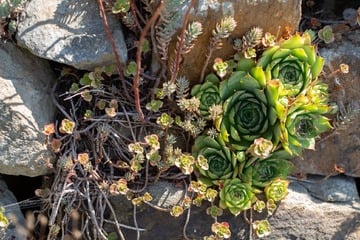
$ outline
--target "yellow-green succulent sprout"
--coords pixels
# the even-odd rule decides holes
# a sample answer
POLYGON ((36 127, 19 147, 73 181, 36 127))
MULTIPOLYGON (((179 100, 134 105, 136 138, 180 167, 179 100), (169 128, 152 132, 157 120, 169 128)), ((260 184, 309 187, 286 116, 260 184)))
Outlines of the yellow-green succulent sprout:
POLYGON ((265 237, 270 235, 271 231, 270 225, 268 221, 269 220, 258 220, 254 222, 253 223, 252 225, 256 236, 260 238, 265 237))
POLYGON ((268 78, 273 79, 280 79, 284 86, 285 90, 284 95, 292 96, 296 96, 301 92, 306 89, 312 80, 316 79, 322 70, 324 62, 324 59, 316 54, 315 46, 311 45, 311 36, 307 33, 305 33, 301 36, 297 34, 279 44, 267 49, 262 55, 257 64, 257 66, 262 67, 265 71, 268 78))
POLYGON ((238 150, 246 150, 252 144, 255 139, 262 137, 269 140, 273 140, 276 146, 278 141, 277 137, 279 130, 279 124, 275 105, 279 96, 279 85, 281 85, 280 81, 266 79, 264 71, 259 67, 251 68, 249 73, 242 71, 234 72, 230 78, 221 82, 219 90, 221 98, 224 100, 223 109, 223 117, 215 124, 225 142, 229 142, 232 148, 238 150), (274 83, 276 83, 276 87, 273 87, 274 83))
POLYGON ((236 216, 241 212, 250 209, 252 204, 256 199, 256 198, 249 183, 243 183, 240 179, 236 178, 234 179, 225 180, 224 185, 220 192, 220 207, 224 209, 228 208, 231 213, 236 216))
POLYGON ((237 159, 233 158, 232 154, 229 149, 225 144, 220 137, 214 138, 207 136, 202 135, 196 138, 192 151, 193 156, 197 159, 200 155, 200 159, 206 158, 207 164, 207 168, 201 167, 197 169, 201 175, 212 180, 228 179, 233 176, 236 168, 237 163, 237 159))
POLYGON ((269 200, 274 200, 272 201, 277 202, 283 199, 287 196, 288 192, 288 189, 289 181, 278 178, 278 179, 273 180, 271 183, 266 186, 264 190, 266 198, 269 202, 269 200))
POLYGON ((216 223, 212 224, 211 230, 215 233, 217 238, 215 239, 227 239, 231 237, 231 233, 229 224, 226 222, 214 222, 216 223))
POLYGON ((283 150, 279 150, 272 153, 269 157, 264 159, 260 159, 253 164, 249 166, 244 169, 242 175, 241 175, 244 182, 251 183, 253 187, 257 187, 262 188, 269 184, 273 180, 277 178, 285 179, 292 171, 294 167, 292 163, 288 159, 290 158, 290 154, 283 150))
POLYGON ((334 35, 333 30, 331 26, 330 25, 326 25, 324 28, 320 29, 318 33, 318 37, 322 40, 327 44, 332 42, 335 41, 335 33, 334 35))
POLYGON ((247 153, 250 153, 252 156, 260 158, 266 158, 269 156, 273 149, 273 145, 272 141, 265 139, 261 137, 262 138, 255 139, 253 144, 247 149, 247 153))
POLYGON ((218 78, 215 74, 211 74, 206 77, 206 78, 205 82, 203 84, 199 84, 194 86, 191 91, 191 95, 199 99, 200 99, 200 112, 204 117, 208 118, 209 116, 209 110, 212 106, 217 105, 222 103, 219 93, 218 85, 220 80, 218 78))

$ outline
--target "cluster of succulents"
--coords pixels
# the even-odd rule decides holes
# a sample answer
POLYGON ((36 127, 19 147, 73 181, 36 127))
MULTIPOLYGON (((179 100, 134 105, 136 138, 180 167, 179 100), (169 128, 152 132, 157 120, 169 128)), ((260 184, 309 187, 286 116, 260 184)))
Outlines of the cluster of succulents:
MULTIPOLYGON (((251 209, 263 211, 259 206, 266 206, 270 215, 276 207, 276 203, 286 197, 289 183, 286 179, 293 169, 290 159, 294 156, 301 156, 303 149, 315 149, 315 138, 331 128, 329 121, 324 115, 330 112, 331 108, 328 104, 328 98, 327 85, 319 79, 325 59, 317 55, 315 46, 311 42, 311 38, 308 33, 292 35, 289 39, 279 41, 266 48, 257 59, 247 57, 244 52, 236 54, 233 59, 225 62, 225 69, 221 69, 221 74, 212 73, 205 77, 205 81, 201 84, 195 85, 192 89, 191 94, 200 100, 200 112, 204 118, 208 120, 212 134, 207 136, 206 131, 196 138, 191 152, 196 160, 196 171, 198 175, 198 182, 209 188, 218 190, 218 201, 220 209, 228 209, 232 214, 237 215, 244 211, 251 209)), ((268 235, 266 230, 271 229, 265 219, 260 225, 257 221, 253 228, 259 237, 268 235)), ((204 194, 198 194, 197 201, 205 198, 204 194)))

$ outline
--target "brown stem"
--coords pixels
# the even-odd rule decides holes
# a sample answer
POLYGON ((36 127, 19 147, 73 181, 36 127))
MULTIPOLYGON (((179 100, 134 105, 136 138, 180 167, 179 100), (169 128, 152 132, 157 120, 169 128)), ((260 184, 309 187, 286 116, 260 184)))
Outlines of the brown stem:
POLYGON ((141 33, 140 38, 138 42, 136 56, 136 72, 133 81, 133 89, 135 97, 135 101, 136 109, 139 115, 140 120, 143 122, 145 121, 144 119, 144 115, 141 108, 140 101, 139 85, 141 66, 141 60, 142 46, 145 39, 145 37, 150 28, 155 21, 157 19, 165 5, 164 1, 161 1, 155 12, 145 26, 141 33))
POLYGON ((176 78, 180 68, 180 63, 182 59, 181 49, 184 43, 184 41, 186 30, 187 24, 189 19, 189 15, 191 10, 194 5, 196 0, 191 0, 190 4, 184 16, 183 25, 182 24, 181 34, 178 43, 178 48, 176 52, 176 56, 175 60, 174 65, 172 68, 173 70, 170 82, 174 82, 176 78))
POLYGON ((135 2, 134 0, 130 0, 130 5, 131 11, 133 15, 136 27, 141 31, 142 31, 141 27, 137 18, 137 14, 135 2))
POLYGON ((201 83, 204 80, 205 72, 209 63, 211 57, 214 50, 214 49, 210 47, 209 49, 209 53, 206 55, 206 59, 201 72, 200 81, 201 83))
POLYGON ((119 55, 114 41, 110 30, 105 11, 102 1, 103 0, 98 0, 98 4, 101 14, 103 22, 103 23, 107 37, 111 45, 115 58, 117 69, 118 74, 123 86, 125 95, 129 100, 131 99, 127 90, 127 88, 125 84, 125 81, 124 76, 122 70, 122 64, 124 64, 124 59, 121 59, 119 55))

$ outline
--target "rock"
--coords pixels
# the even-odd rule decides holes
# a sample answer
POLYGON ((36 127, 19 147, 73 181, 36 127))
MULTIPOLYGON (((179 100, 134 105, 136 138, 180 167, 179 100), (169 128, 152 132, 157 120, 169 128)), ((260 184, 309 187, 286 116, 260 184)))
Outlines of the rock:
MULTIPOLYGON (((195 20, 201 22, 203 26, 203 33, 195 43, 195 48, 189 53, 185 55, 179 75, 184 75, 194 84, 199 82, 200 74, 204 64, 210 39, 217 23, 225 16, 233 16, 237 24, 237 26, 231 36, 232 39, 239 38, 253 26, 257 26, 263 28, 264 32, 269 32, 275 35, 278 33, 280 27, 280 34, 285 31, 285 26, 293 30, 297 30, 301 15, 301 0, 268 1, 248 0, 224 0, 216 1, 200 0, 196 6, 194 11, 190 14, 190 22, 195 20)), ((227 59, 236 52, 232 49, 232 40, 226 41, 220 50, 215 50, 212 58, 209 63, 208 72, 212 69, 213 61, 216 57, 227 59)), ((170 57, 173 51, 170 47, 170 57)), ((185 8, 182 12, 186 12, 185 8)))
MULTIPOLYGON (((286 199, 281 202, 277 210, 273 216, 269 218, 272 229, 272 234, 265 239, 270 240, 307 239, 316 239, 320 240, 331 239, 338 239, 353 240, 358 239, 360 231, 360 202, 356 196, 346 198, 353 200, 346 202, 324 202, 319 199, 320 192, 316 194, 316 199, 310 189, 316 192, 316 187, 312 185, 304 185, 304 182, 292 182, 289 187, 289 193, 286 199)), ((187 215, 187 211, 177 218, 173 217, 167 212, 156 210, 145 204, 136 208, 136 214, 137 224, 140 234, 142 240, 159 239, 183 239, 183 227, 186 221, 187 215)), ((211 234, 211 225, 214 221, 210 216, 206 214, 206 210, 209 205, 205 200, 200 208, 192 205, 188 224, 186 230, 188 238, 193 239, 201 239, 205 236, 211 234)), ((172 183, 157 182, 157 184, 149 185, 148 192, 155 198, 151 201, 155 206, 167 209, 176 204, 181 200, 185 193, 184 188, 175 187, 172 183)), ((133 207, 129 201, 122 196, 114 196, 109 199, 113 205, 118 219, 120 223, 131 227, 135 226, 134 222, 133 207)), ((225 221, 229 222, 232 231, 232 235, 231 239, 242 240, 249 239, 249 227, 241 215, 235 217, 226 210, 223 216, 218 218, 218 222, 225 221)), ((322 188, 332 185, 330 191, 327 196, 335 196, 330 192, 334 193, 344 191, 342 188, 346 184, 349 193, 356 193, 356 187, 350 179, 335 177, 323 182, 322 188)), ((122 229, 127 239, 136 239, 136 231, 128 229, 123 225, 122 229)), ((116 231, 108 225, 107 231, 110 232, 116 231)), ((318 179, 311 176, 308 180, 314 181, 318 179)), ((254 220, 260 217, 254 214, 254 220)), ((340 201, 344 198, 338 198, 340 201)))
POLYGON ((292 183, 290 186, 290 190, 286 199, 282 201, 278 209, 274 215, 269 221, 272 227, 272 234, 266 239, 271 240, 306 239, 315 239, 319 240, 338 239, 351 240, 358 239, 360 238, 353 238, 355 235, 359 237, 360 235, 358 234, 360 230, 358 222, 360 222, 359 201, 346 203, 333 203, 323 202, 307 194, 307 189, 298 183, 292 183))
POLYGON ((330 177, 326 179, 322 176, 307 176, 307 179, 304 181, 299 181, 300 184, 307 189, 311 196, 312 196, 323 201, 330 202, 347 202, 357 200, 359 200, 359 194, 357 191, 355 180, 353 178, 345 176, 338 176, 330 177))
POLYGON ((44 125, 53 122, 55 108, 52 102, 50 94, 50 89, 54 82, 55 78, 47 62, 32 55, 25 50, 20 49, 9 43, 0 42, 0 58, 3 62, 0 65, 0 127, 0 173, 11 175, 38 176, 48 174, 49 170, 46 164, 52 162, 55 158, 51 151, 47 149, 45 142, 45 136, 42 132, 44 125))
MULTIPOLYGON (((17 40, 19 45, 28 49, 34 54, 43 58, 73 66, 79 69, 93 70, 96 67, 115 63, 114 55, 110 44, 105 32, 102 19, 96 1, 90 0, 81 0, 77 1, 67 0, 55 0, 51 1, 43 0, 34 0, 29 2, 23 13, 18 26, 17 40)), ((127 51, 123 34, 121 29, 121 25, 114 15, 109 15, 108 20, 111 32, 117 48, 120 58, 123 63, 127 61, 127 51)))
POLYGON ((13 239, 20 240, 26 240, 27 232, 25 226, 25 219, 20 209, 16 199, 12 192, 8 190, 6 183, 0 178, 0 207, 4 208, 4 214, 10 223, 4 233, 2 230, 4 229, 0 229, 0 238, 7 240, 13 239))
POLYGON ((332 175, 343 171, 345 175, 356 177, 360 177, 360 102, 359 98, 360 86, 360 51, 360 29, 347 34, 344 38, 337 42, 331 44, 326 48, 320 48, 320 53, 325 59, 325 65, 324 69, 327 74, 336 70, 341 63, 349 64, 349 74, 338 74, 326 80, 328 82, 331 101, 336 103, 340 108, 342 113, 338 119, 343 119, 342 123, 336 120, 332 124, 337 126, 335 132, 325 134, 323 139, 316 145, 316 151, 305 151, 302 159, 294 159, 294 162, 297 167, 297 171, 306 174, 332 175))

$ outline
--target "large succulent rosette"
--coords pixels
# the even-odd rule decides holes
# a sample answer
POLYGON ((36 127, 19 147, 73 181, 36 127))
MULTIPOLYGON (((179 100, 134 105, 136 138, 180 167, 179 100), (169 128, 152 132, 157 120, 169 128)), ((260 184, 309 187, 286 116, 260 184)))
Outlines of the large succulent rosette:
POLYGON ((197 168, 201 175, 209 179, 214 180, 228 179, 232 177, 236 173, 235 169, 237 164, 237 160, 232 154, 228 147, 225 144, 219 137, 215 139, 208 136, 201 136, 197 137, 193 146, 192 153, 195 158, 204 157, 207 162, 207 167, 201 167, 201 166, 197 168))
POLYGON ((191 91, 191 95, 196 97, 200 99, 200 112, 204 117, 208 117, 209 115, 209 110, 212 106, 217 105, 222 103, 222 101, 219 94, 219 88, 218 90, 219 81, 218 77, 214 74, 209 74, 206 78, 204 83, 203 84, 199 84, 194 86, 191 91))
POLYGON ((273 179, 279 178, 284 179, 290 174, 293 169, 293 164, 288 160, 292 156, 287 152, 283 150, 279 150, 274 152, 268 157, 264 159, 259 159, 252 164, 248 166, 246 166, 241 175, 243 181, 249 183, 254 187, 262 188, 269 184, 273 179))
POLYGON ((268 49, 262 54, 262 56, 257 63, 257 65, 263 68, 267 76, 272 79, 280 79, 284 86, 286 95, 291 96, 296 96, 307 88, 311 82, 313 80, 317 78, 321 71, 324 63, 324 59, 316 54, 315 47, 311 43, 311 39, 309 34, 306 33, 301 36, 297 34, 279 44, 268 49))
POLYGON ((282 142, 283 146, 287 151, 297 155, 301 154, 302 149, 315 149, 315 138, 320 134, 331 129, 331 126, 328 118, 323 115, 329 112, 329 106, 324 104, 315 104, 311 101, 314 99, 307 96, 298 96, 288 109, 287 112, 286 120, 282 121, 281 128, 282 142))
POLYGON ((279 87, 280 82, 276 80, 267 80, 262 69, 258 67, 254 67, 248 72, 240 71, 234 72, 230 78, 220 83, 219 89, 221 98, 224 100, 223 109, 223 115, 221 120, 215 124, 220 131, 221 135, 225 142, 230 143, 232 149, 241 150, 246 150, 256 138, 262 137, 271 140, 275 142, 274 147, 277 143, 276 136, 279 131, 277 114, 275 108, 276 103, 279 96, 279 87))
POLYGON ((250 185, 241 181, 242 180, 235 178, 237 179, 225 180, 223 187, 220 192, 220 207, 224 209, 228 208, 230 212, 236 216, 242 211, 250 209, 252 204, 256 198, 254 194, 250 185))

